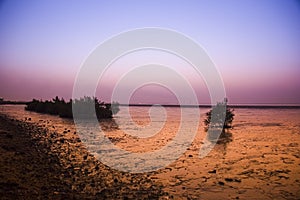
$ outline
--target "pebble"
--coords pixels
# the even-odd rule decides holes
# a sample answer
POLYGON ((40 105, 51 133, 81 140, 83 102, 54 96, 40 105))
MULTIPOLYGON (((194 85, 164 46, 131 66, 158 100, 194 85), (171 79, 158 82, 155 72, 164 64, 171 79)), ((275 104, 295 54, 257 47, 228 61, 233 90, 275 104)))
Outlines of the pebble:
POLYGON ((224 184, 225 186, 225 183, 221 181, 219 181, 218 184, 223 186, 224 184))
POLYGON ((213 170, 209 171, 207 172, 209 173, 216 173, 216 169, 213 170))

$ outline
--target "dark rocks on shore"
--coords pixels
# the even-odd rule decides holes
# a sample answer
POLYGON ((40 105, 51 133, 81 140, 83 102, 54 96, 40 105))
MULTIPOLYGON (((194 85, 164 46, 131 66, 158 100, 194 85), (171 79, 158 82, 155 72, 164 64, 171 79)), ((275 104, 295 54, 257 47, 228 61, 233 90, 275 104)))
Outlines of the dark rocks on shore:
POLYGON ((1 152, 0 163, 1 168, 0 177, 0 195, 5 199, 127 199, 156 199, 167 194, 162 191, 161 186, 157 185, 148 177, 143 174, 132 174, 120 172, 109 168, 98 161, 85 150, 81 146, 81 141, 75 134, 73 139, 68 139, 57 133, 53 132, 49 132, 44 133, 45 129, 20 121, 12 121, 1 115, 0 116, 0 129, 7 132, 4 134, 0 134, 0 147, 1 152))

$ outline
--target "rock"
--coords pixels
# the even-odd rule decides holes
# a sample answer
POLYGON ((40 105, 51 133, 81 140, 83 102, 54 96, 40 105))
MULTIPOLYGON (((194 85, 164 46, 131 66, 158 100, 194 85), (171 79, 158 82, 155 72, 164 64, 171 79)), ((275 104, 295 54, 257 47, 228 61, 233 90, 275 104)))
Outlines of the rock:
POLYGON ((9 133, 6 133, 6 137, 10 139, 14 138, 13 137, 13 135, 9 133))
POLYGON ((216 173, 216 169, 213 170, 209 171, 207 172, 209 173, 216 173))
POLYGON ((225 181, 228 182, 241 182, 241 180, 240 179, 230 178, 225 178, 225 181))
POLYGON ((219 181, 218 184, 223 186, 224 184, 225 186, 225 183, 221 181, 219 181))

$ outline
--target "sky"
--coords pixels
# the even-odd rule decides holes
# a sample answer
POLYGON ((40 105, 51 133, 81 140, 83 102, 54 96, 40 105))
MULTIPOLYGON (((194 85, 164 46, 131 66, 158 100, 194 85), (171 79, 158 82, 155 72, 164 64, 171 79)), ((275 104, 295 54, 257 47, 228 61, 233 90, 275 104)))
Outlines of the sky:
MULTIPOLYGON (((94 0, 81 1, 37 0, 20 1, 16 0, 1 0, 0 5, 0 97, 10 100, 50 99, 58 95, 67 99, 71 98, 76 76, 85 60, 98 45, 115 35, 128 30, 147 27, 156 27, 174 30, 191 38, 203 47, 221 74, 229 102, 233 104, 300 104, 300 37, 300 1, 284 0, 205 1, 201 0, 178 1, 174 0, 157 0, 149 1, 127 0, 98 1, 94 0)), ((169 60, 169 65, 187 78, 191 83, 201 104, 210 103, 209 95, 203 79, 195 77, 190 65, 173 56, 164 53, 144 51, 134 53, 118 60, 113 63, 106 76, 99 84, 96 94, 102 100, 109 101, 111 94, 113 80, 118 80, 117 73, 121 77, 139 58, 141 63, 151 55, 157 59, 169 60)), ((165 88, 154 85, 146 85, 135 92, 132 98, 132 103, 172 103, 177 102, 172 93, 165 88)), ((170 79, 170 83, 178 87, 177 83, 170 79)), ((126 84, 122 88, 126 93, 126 84)))

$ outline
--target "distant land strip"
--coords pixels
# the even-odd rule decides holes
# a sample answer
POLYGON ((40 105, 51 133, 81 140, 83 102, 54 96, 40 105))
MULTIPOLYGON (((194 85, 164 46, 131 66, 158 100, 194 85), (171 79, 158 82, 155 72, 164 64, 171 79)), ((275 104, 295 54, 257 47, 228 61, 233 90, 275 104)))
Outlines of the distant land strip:
MULTIPOLYGON (((271 105, 228 105, 229 108, 246 108, 263 109, 300 109, 300 105, 275 105, 269 104, 271 105)), ((210 108, 213 106, 211 105, 187 105, 169 104, 119 104, 119 106, 139 107, 149 107, 153 106, 172 107, 180 107, 193 108, 197 107, 202 108, 210 108)))
POLYGON ((0 101, 0 105, 24 105, 30 102, 25 101, 0 101))
MULTIPOLYGON (((246 105, 228 105, 229 108, 244 108, 263 109, 300 109, 300 105, 296 105, 292 104, 291 105, 287 104, 283 105, 273 104, 269 104, 259 105, 261 104, 250 105, 244 104, 246 105)), ((213 106, 208 104, 198 105, 188 105, 168 104, 119 104, 119 106, 140 107, 148 107, 155 106, 170 107, 174 107, 193 108, 197 107, 202 108, 210 108, 213 106)), ((24 101, 0 101, 0 105, 25 105, 30 102, 24 101)))

